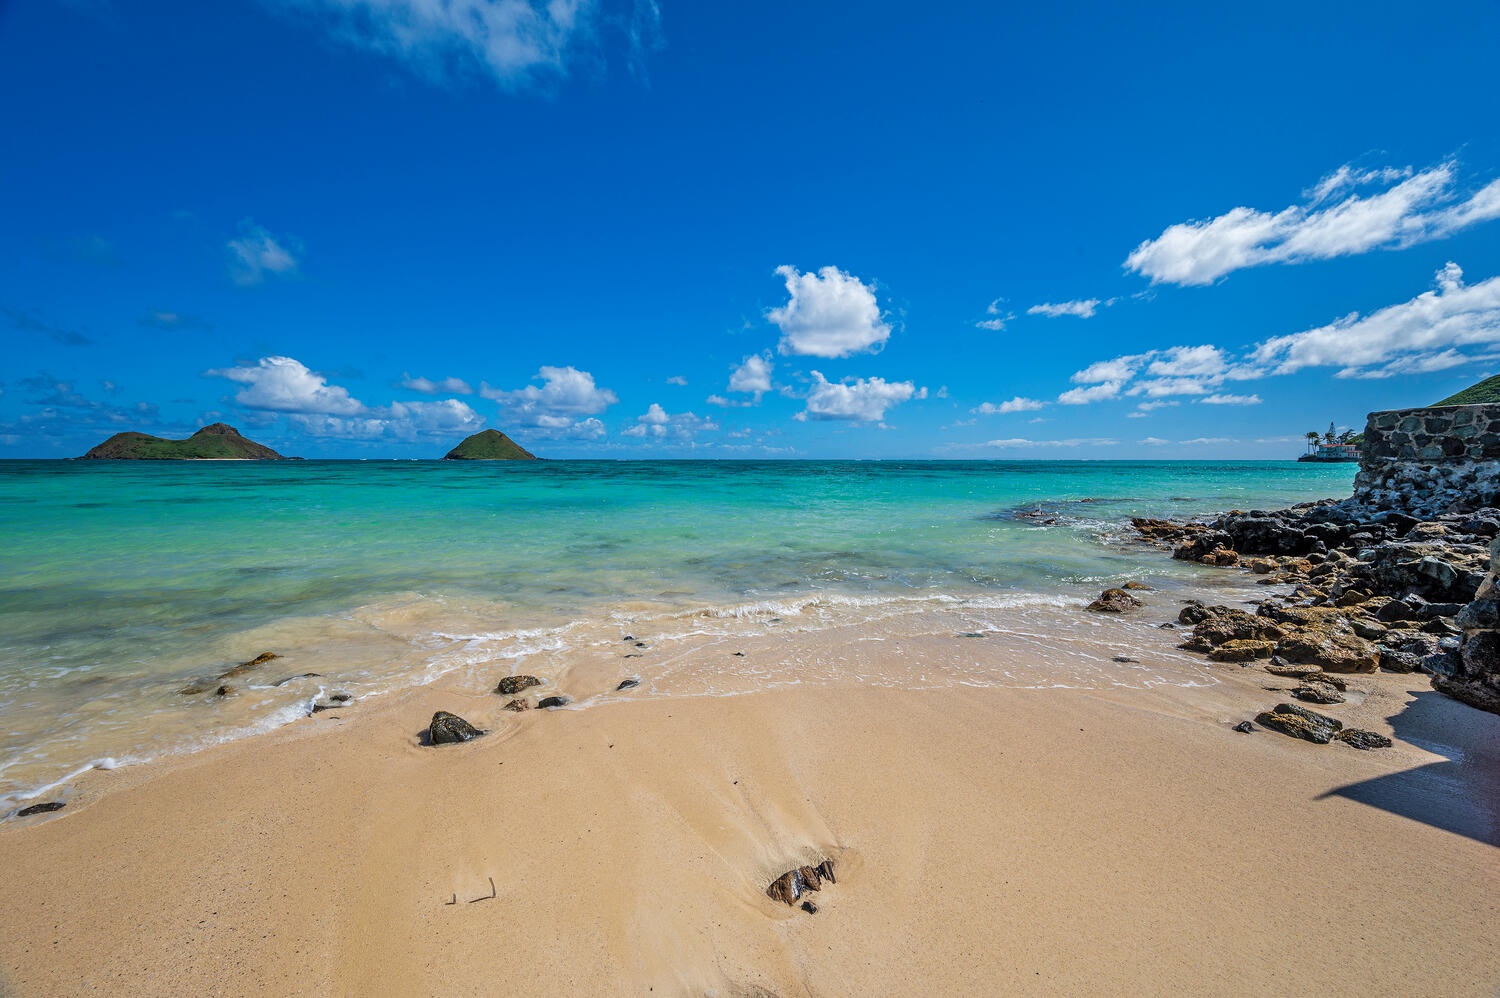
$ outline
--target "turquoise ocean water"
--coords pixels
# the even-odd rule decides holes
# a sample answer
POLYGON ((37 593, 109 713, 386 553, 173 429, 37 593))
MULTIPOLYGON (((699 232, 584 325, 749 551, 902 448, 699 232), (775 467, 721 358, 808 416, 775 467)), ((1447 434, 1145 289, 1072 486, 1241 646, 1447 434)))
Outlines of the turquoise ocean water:
POLYGON ((1133 542, 1127 520, 1135 514, 1179 518, 1349 495, 1354 467, 1274 462, 579 462, 3 462, 0 467, 0 803, 4 810, 85 767, 139 761, 265 730, 306 716, 310 703, 336 689, 363 698, 451 675, 479 679, 516 670, 568 676, 576 690, 603 689, 625 671, 642 679, 641 695, 729 694, 796 682, 885 682, 906 684, 1123 685, 1196 681, 1190 661, 1115 665, 1105 652, 1128 638, 1078 609, 1105 585, 1145 577, 1171 598, 1241 577, 1178 563, 1133 542), (238 680, 230 697, 178 693, 268 649, 283 657, 238 680))

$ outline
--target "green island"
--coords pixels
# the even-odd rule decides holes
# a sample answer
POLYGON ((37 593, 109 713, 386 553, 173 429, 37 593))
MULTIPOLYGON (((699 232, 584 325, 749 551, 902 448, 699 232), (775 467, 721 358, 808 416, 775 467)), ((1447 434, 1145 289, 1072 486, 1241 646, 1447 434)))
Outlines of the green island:
POLYGON ((1500 375, 1496 375, 1475 384, 1443 400, 1433 404, 1434 407, 1500 403, 1500 375))
POLYGON ((133 460, 289 460, 286 456, 243 436, 236 428, 224 423, 214 423, 200 429, 184 440, 172 440, 134 431, 119 432, 83 455, 82 459, 133 460))
POLYGON ((518 445, 503 432, 493 429, 485 429, 466 438, 446 455, 444 460, 539 460, 536 456, 518 445))

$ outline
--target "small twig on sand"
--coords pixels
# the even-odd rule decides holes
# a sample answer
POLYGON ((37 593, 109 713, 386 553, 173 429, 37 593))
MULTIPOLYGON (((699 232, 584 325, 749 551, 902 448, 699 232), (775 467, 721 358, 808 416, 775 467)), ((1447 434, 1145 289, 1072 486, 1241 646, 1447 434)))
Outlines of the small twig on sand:
POLYGON ((497 891, 492 877, 488 878, 492 891, 490 895, 472 899, 467 903, 475 903, 483 900, 494 899, 497 895, 497 891))

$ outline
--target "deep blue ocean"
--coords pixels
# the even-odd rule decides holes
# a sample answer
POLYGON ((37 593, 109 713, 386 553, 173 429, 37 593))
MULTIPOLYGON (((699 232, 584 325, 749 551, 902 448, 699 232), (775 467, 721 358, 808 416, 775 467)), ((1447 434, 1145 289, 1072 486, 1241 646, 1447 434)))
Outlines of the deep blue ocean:
POLYGON ((1349 495, 1355 467, 1284 462, 118 462, 0 461, 0 808, 104 758, 126 764, 290 723, 334 687, 362 698, 447 676, 544 669, 586 672, 620 667, 617 642, 650 635, 626 663, 652 695, 729 694, 790 682, 955 682, 1060 685, 1180 681, 1165 665, 1153 679, 1069 644, 1115 640, 1079 609, 1104 586, 1142 577, 1166 593, 1225 585, 1230 574, 1176 562, 1134 541, 1127 520, 1139 515, 1181 518, 1349 495), (238 683, 232 697, 178 693, 268 649, 283 657, 238 683), (716 661, 726 641, 783 649, 770 666, 716 661), (966 635, 995 637, 979 655, 966 635), (307 671, 320 677, 273 685, 307 671))

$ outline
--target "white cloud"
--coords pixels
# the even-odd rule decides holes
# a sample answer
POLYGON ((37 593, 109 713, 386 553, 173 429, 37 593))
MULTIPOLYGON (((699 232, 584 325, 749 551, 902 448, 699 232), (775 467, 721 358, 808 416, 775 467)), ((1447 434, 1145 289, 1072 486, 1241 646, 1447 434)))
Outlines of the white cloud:
POLYGON ((1389 306, 1365 316, 1353 313, 1328 325, 1263 341, 1255 350, 1251 360, 1275 374, 1288 374, 1309 367, 1338 365, 1340 377, 1376 377, 1456 366, 1463 347, 1490 347, 1500 344, 1500 276, 1466 286, 1461 269, 1450 261, 1435 277, 1436 288, 1403 303, 1389 306))
POLYGON ((1179 444, 1191 446, 1198 445, 1215 445, 1229 443, 1233 441, 1229 438, 1217 437, 1202 437, 1179 441, 1179 444))
POLYGON ((819 371, 813 371, 814 384, 806 400, 806 409, 795 416, 796 420, 844 420, 874 422, 883 419, 888 409, 909 399, 926 397, 926 390, 916 388, 912 382, 889 383, 878 377, 834 383, 827 381, 819 371))
POLYGON ((1059 394, 1057 401, 1063 404, 1072 405, 1088 404, 1092 402, 1114 398, 1118 396, 1124 383, 1120 381, 1107 381, 1100 384, 1072 389, 1059 394))
POLYGON ((296 414, 289 417, 293 424, 312 436, 346 439, 374 440, 385 439, 409 442, 427 439, 451 438, 476 432, 483 427, 484 421, 467 403, 454 399, 429 402, 394 402, 389 407, 367 410, 365 415, 350 417, 322 414, 296 414))
POLYGON ((1216 393, 1197 400, 1201 404, 1246 406, 1262 404, 1262 398, 1257 394, 1243 395, 1216 393))
POLYGON ((697 416, 691 412, 669 415, 658 403, 652 403, 645 414, 637 417, 637 423, 621 432, 626 436, 644 438, 690 440, 699 432, 717 430, 720 426, 712 420, 697 416))
POLYGON ((310 370, 297 360, 283 356, 264 357, 253 365, 243 364, 231 368, 210 370, 209 375, 223 377, 246 386, 235 395, 235 402, 248 408, 273 412, 353 416, 366 412, 366 407, 341 387, 328 384, 325 377, 310 370))
POLYGON ((1130 388, 1126 394, 1132 396, 1144 394, 1149 398, 1156 398, 1180 395, 1200 395, 1207 394, 1209 389, 1203 380, 1192 378, 1160 378, 1138 382, 1130 388))
POLYGON ((400 387, 426 394, 473 394, 473 389, 468 383, 456 377, 449 377, 436 381, 422 377, 414 377, 405 372, 400 383, 400 387))
MULTIPOLYGON (((572 52, 595 35, 602 16, 600 5, 592 0, 279 0, 286 4, 327 16, 331 33, 343 42, 397 59, 424 77, 439 80, 476 73, 486 74, 507 90, 519 90, 545 79, 564 75, 572 52)), ((636 41, 645 35, 631 25, 632 60, 643 56, 645 47, 636 41)))
POLYGON ((856 353, 877 352, 889 338, 892 328, 883 321, 873 290, 858 279, 832 266, 825 266, 816 273, 800 273, 792 266, 781 266, 774 271, 784 278, 790 299, 786 305, 768 312, 767 318, 783 331, 777 348, 781 354, 830 358, 846 357, 856 353))
POLYGON ((1225 372, 1227 366, 1222 350, 1210 344, 1193 347, 1175 347, 1155 353, 1147 369, 1149 373, 1161 377, 1183 377, 1216 376, 1225 372))
POLYGON ((1005 299, 998 298, 991 301, 985 311, 991 318, 975 322, 976 328, 984 329, 990 331, 1002 331, 1005 327, 1007 322, 1014 317, 1013 313, 1001 310, 1001 304, 1005 299))
POLYGON ((297 256, 301 251, 300 243, 289 236, 280 241, 267 230, 247 218, 240 225, 240 236, 227 242, 226 246, 230 256, 230 276, 237 285, 249 286, 261 283, 267 275, 291 275, 297 271, 299 264, 297 256))
POLYGON ((970 410, 971 413, 983 415, 1004 414, 1039 410, 1045 408, 1047 403, 1037 400, 1017 396, 1008 401, 997 404, 986 402, 977 407, 970 410))
POLYGON ((1101 305, 1107 307, 1113 303, 1114 299, 1103 301, 1096 299, 1087 299, 1056 303, 1041 303, 1027 309, 1027 315, 1040 315, 1050 318, 1072 316, 1085 319, 1093 317, 1101 305))
POLYGON ((1271 213, 1240 206, 1212 219, 1173 224, 1155 239, 1143 241, 1127 258, 1125 267, 1151 279, 1153 284, 1206 285, 1238 269, 1274 263, 1296 263, 1362 253, 1381 248, 1400 248, 1442 238, 1471 225, 1500 216, 1500 179, 1467 196, 1457 189, 1454 164, 1446 163, 1418 173, 1402 170, 1356 171, 1346 166, 1325 178, 1308 195, 1307 202, 1271 213), (1386 184, 1385 189, 1365 197, 1352 192, 1354 188, 1386 184))
POLYGON ((504 406, 520 425, 532 428, 549 438, 596 439, 606 433, 602 422, 591 417, 619 401, 614 391, 597 386, 591 373, 571 367, 542 366, 532 380, 542 380, 541 386, 531 385, 515 390, 500 390, 482 382, 479 394, 504 406))
POLYGON ((1180 403, 1174 400, 1154 400, 1140 403, 1136 408, 1139 413, 1147 413, 1161 408, 1178 406, 1180 403))
POLYGON ((1157 437, 1147 437, 1141 439, 1138 443, 1149 446, 1163 446, 1171 444, 1173 441, 1157 437))
POLYGON ((1074 384, 1092 384, 1102 382, 1123 382, 1132 378, 1144 362, 1149 359, 1150 354, 1139 354, 1118 357, 1110 360, 1096 362, 1072 375, 1070 379, 1074 384))
POLYGON ((728 385, 729 392, 752 393, 758 403, 763 394, 771 390, 771 374, 774 366, 768 356, 756 354, 748 356, 732 371, 728 385))
POLYGON ((666 384, 677 386, 687 386, 688 382, 686 378, 682 376, 669 376, 666 380, 666 384))

